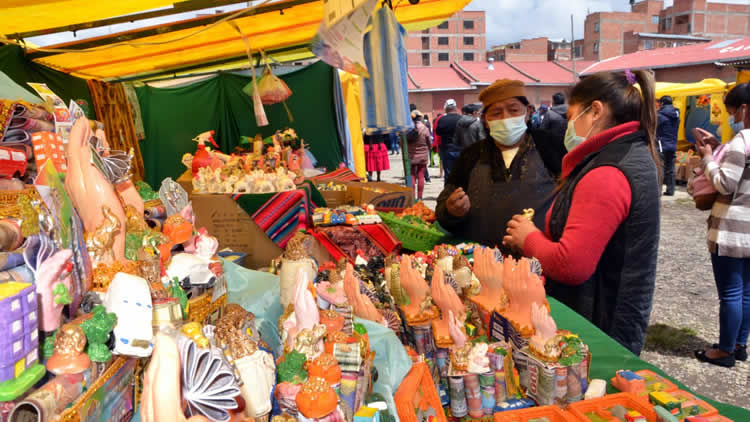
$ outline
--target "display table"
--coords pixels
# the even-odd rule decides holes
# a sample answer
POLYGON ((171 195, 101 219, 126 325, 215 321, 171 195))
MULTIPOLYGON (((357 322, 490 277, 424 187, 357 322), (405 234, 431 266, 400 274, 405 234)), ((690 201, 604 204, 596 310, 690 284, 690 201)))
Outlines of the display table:
MULTIPOLYGON (((642 360, 621 345, 587 320, 563 304, 548 296, 552 315, 556 322, 559 329, 565 329, 579 335, 583 342, 587 344, 592 355, 592 360, 590 370, 590 378, 605 379, 608 383, 608 394, 617 392, 608 382, 614 376, 616 371, 620 369, 638 370, 647 369, 666 377, 677 385, 680 389, 691 392, 686 386, 667 374, 657 367, 642 360)), ((713 406, 723 415, 737 422, 744 421, 750 421, 750 411, 734 406, 715 401, 705 397, 700 397, 713 406)))

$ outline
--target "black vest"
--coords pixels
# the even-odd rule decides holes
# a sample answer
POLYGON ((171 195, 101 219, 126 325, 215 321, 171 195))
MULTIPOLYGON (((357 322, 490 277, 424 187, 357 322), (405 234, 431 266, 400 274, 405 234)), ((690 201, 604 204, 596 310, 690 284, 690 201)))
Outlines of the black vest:
MULTIPOLYGON (((616 167, 625 175, 630 185, 632 196, 629 213, 608 243, 591 278, 579 286, 569 286, 550 280, 547 286, 548 293, 591 321, 606 333, 637 355, 641 352, 645 339, 652 303, 654 288, 659 236, 660 188, 658 181, 658 172, 648 148, 644 131, 639 132, 619 138, 583 159, 569 175, 558 195, 552 210, 549 227, 552 240, 558 242, 563 234, 576 185, 589 171, 602 166, 616 167)), ((596 216, 591 216, 591 223, 596 225, 596 216)))

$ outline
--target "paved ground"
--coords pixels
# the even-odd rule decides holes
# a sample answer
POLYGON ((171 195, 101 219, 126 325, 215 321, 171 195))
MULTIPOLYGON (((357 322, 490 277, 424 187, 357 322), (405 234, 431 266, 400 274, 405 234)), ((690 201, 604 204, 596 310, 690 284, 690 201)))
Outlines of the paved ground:
MULTIPOLYGON (((705 348, 718 340, 718 300, 708 253, 705 244, 705 221, 708 213, 696 210, 691 200, 682 187, 678 189, 677 196, 663 198, 662 206, 661 234, 654 305, 651 317, 652 326, 662 324, 669 340, 680 339, 667 346, 652 346, 643 352, 642 358, 659 367, 697 392, 714 399, 750 409, 750 362, 739 363, 735 368, 727 369, 700 363, 693 356, 693 350, 705 348)), ((436 168, 431 168, 432 183, 425 186, 425 203, 433 209, 444 182, 436 168)), ((382 173, 383 181, 402 184, 404 177, 401 155, 391 156, 391 170, 382 173)), ((653 337, 656 341, 665 339, 653 337)))

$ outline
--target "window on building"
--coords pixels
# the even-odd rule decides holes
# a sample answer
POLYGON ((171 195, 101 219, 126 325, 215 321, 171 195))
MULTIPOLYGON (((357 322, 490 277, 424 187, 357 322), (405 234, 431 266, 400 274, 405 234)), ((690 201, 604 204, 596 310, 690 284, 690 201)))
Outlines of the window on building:
POLYGON ((473 62, 475 56, 473 52, 466 52, 464 53, 463 54, 463 61, 468 62, 473 62))
POLYGON ((444 22, 439 25, 438 24, 438 29, 449 29, 449 23, 448 21, 444 21, 444 22))
POLYGON ((427 50, 430 49, 430 41, 429 37, 422 37, 421 40, 422 44, 422 48, 423 50, 427 50))
POLYGON ((438 37, 438 45, 449 45, 449 38, 447 37, 438 37))
POLYGON ((449 53, 439 53, 438 56, 438 61, 442 62, 446 62, 449 61, 449 53))
POLYGON ((428 53, 422 53, 422 65, 425 66, 430 66, 430 54, 428 53))
POLYGON ((672 23, 673 21, 671 17, 665 19, 665 28, 668 30, 672 29, 672 23))
POLYGON ((464 20, 463 23, 463 28, 467 30, 473 30, 475 27, 474 21, 472 20, 464 20))
POLYGON ((652 24, 659 24, 659 16, 657 15, 652 15, 651 20, 652 24))
POLYGON ((580 45, 575 47, 574 52, 575 57, 581 57, 582 55, 582 49, 580 45))
POLYGON ((599 51, 599 43, 597 40, 595 43, 594 41, 593 51, 594 53, 598 53, 599 51))
POLYGON ((430 30, 428 29, 424 30, 421 32, 424 34, 429 34, 430 32, 430 30))
POLYGON ((498 61, 505 61, 505 54, 500 54, 498 58, 498 61))
POLYGON ((463 42, 464 40, 464 45, 474 45, 474 37, 464 37, 463 42))
POLYGON ((652 40, 644 40, 644 49, 646 50, 650 50, 654 48, 652 40))
POLYGON ((599 22, 595 22, 594 25, 594 32, 597 33, 600 31, 600 24, 599 22))

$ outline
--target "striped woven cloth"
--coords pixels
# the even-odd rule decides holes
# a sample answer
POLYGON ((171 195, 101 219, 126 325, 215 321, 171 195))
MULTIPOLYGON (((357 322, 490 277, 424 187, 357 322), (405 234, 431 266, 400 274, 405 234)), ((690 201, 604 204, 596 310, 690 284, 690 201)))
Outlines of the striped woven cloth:
POLYGON ((252 218, 265 233, 272 240, 278 245, 283 248, 295 233, 300 230, 306 230, 309 226, 311 205, 308 200, 309 197, 304 189, 296 189, 298 190, 277 193, 252 215, 252 218))
POLYGON ((354 173, 350 169, 346 168, 341 168, 331 172, 310 178, 317 183, 332 181, 360 181, 361 179, 354 173))
POLYGON ((387 7, 382 7, 374 12, 372 19, 372 30, 365 34, 363 52, 371 78, 362 78, 363 126, 368 134, 379 133, 403 132, 413 127, 409 109, 407 75, 407 54, 404 40, 405 30, 398 22, 392 10, 387 7))

